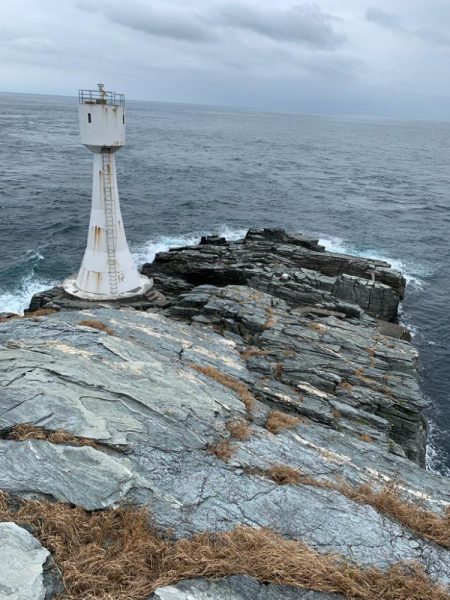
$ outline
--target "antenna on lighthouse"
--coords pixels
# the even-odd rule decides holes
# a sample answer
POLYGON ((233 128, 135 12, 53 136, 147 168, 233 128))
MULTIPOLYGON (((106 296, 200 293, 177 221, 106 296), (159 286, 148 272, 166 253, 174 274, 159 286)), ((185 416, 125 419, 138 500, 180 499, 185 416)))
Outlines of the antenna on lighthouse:
POLYGON ((65 280, 63 285, 66 292, 76 297, 91 300, 118 300, 146 294, 152 286, 152 280, 139 273, 129 250, 124 230, 120 207, 115 164, 115 152, 125 145, 125 98, 123 94, 106 91, 103 83, 98 83, 98 90, 79 90, 79 117, 81 141, 93 154, 93 181, 91 215, 86 249, 78 275, 65 280))

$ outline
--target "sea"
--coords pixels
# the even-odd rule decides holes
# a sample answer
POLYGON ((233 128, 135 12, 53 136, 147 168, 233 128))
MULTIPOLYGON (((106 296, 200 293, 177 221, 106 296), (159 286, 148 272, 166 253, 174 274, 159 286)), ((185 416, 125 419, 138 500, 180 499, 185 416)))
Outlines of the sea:
MULTIPOLYGON (((240 239, 249 227, 276 226, 318 237, 329 250, 383 259, 404 273, 408 283, 399 318, 413 333, 413 342, 420 351, 419 368, 423 392, 429 399, 430 438, 427 468, 450 477, 450 245, 450 122, 398 120, 371 117, 321 116, 298 113, 263 112, 249 109, 134 101, 127 101, 127 145, 116 155, 121 206, 129 242, 137 263, 151 262, 157 252, 176 246, 196 243, 202 234, 220 233, 230 239, 240 239)), ((0 311, 22 312, 34 293, 61 282, 65 276, 78 270, 85 245, 89 218, 92 177, 92 154, 79 143, 77 98, 3 93, 0 97, 0 311)))

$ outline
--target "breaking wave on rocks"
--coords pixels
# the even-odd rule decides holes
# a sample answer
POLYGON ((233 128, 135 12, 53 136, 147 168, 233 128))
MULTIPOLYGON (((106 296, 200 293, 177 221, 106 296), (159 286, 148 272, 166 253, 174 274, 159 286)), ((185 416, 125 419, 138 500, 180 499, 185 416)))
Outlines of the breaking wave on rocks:
POLYGON ((423 277, 429 274, 428 270, 422 265, 408 262, 399 259, 386 256, 378 250, 374 249, 361 249, 342 239, 337 237, 327 236, 319 240, 321 244, 325 246, 327 251, 346 254, 379 260, 389 263, 395 269, 402 272, 407 282, 407 284, 414 288, 422 288, 425 284, 423 277))
MULTIPOLYGON (((18 272, 15 288, 0 290, 0 312, 13 312, 21 314, 28 304, 34 294, 56 285, 58 281, 40 277, 36 272, 38 266, 45 257, 38 251, 29 251, 13 269, 18 272)), ((133 248, 133 256, 138 265, 153 261, 157 253, 166 251, 170 248, 198 244, 202 235, 214 235, 224 236, 228 240, 237 240, 243 238, 247 232, 247 228, 231 228, 223 224, 221 227, 207 231, 200 231, 177 235, 166 235, 149 239, 145 244, 133 248)), ((422 287, 424 283, 420 276, 426 273, 420 266, 407 264, 399 259, 393 259, 382 255, 375 250, 362 250, 337 237, 324 237, 319 240, 328 251, 384 260, 403 273, 408 283, 415 287, 422 287)))
POLYGON ((9 289, 0 289, 0 312, 8 312, 22 314, 25 308, 27 308, 33 295, 39 292, 54 286, 57 282, 43 278, 37 275, 36 271, 39 264, 44 261, 44 257, 39 251, 29 251, 24 256, 11 270, 18 273, 15 286, 9 289))
POLYGON ((209 231, 194 232, 175 236, 163 236, 153 239, 148 240, 143 246, 134 249, 133 254, 136 263, 140 266, 145 263, 151 263, 154 259, 157 253, 167 251, 171 248, 199 244, 201 236, 208 235, 217 235, 225 237, 229 241, 237 240, 243 238, 247 232, 247 228, 241 229, 233 229, 224 225, 217 229, 209 231))
POLYGON ((429 425, 428 438, 426 452, 426 469, 436 474, 445 476, 450 478, 450 469, 442 459, 442 454, 439 450, 441 443, 438 438, 442 435, 441 431, 433 420, 428 419, 428 427, 429 425))

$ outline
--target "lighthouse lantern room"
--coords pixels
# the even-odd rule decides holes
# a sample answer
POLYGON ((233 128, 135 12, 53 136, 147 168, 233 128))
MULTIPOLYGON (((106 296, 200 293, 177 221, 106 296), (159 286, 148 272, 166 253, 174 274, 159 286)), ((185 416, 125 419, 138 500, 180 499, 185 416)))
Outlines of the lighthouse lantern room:
POLYGON ((87 245, 78 275, 64 280, 64 290, 71 295, 90 300, 113 300, 143 295, 152 287, 152 281, 139 273, 129 250, 125 234, 120 208, 115 165, 115 154, 125 143, 125 95, 105 91, 103 84, 98 84, 98 90, 79 90, 79 117, 81 141, 93 154, 93 179, 91 211, 87 245))

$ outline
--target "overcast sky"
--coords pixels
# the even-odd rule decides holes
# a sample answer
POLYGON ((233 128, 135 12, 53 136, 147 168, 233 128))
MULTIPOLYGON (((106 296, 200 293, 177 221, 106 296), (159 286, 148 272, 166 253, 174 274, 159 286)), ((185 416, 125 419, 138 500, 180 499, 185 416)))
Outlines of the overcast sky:
POLYGON ((424 118, 450 119, 450 0, 319 0, 310 4, 290 0, 35 0, 3 0, 0 6, 0 90, 73 95, 79 87, 90 88, 98 81, 105 81, 106 88, 125 93, 130 99, 251 106, 279 110, 320 113, 361 114, 424 118))

